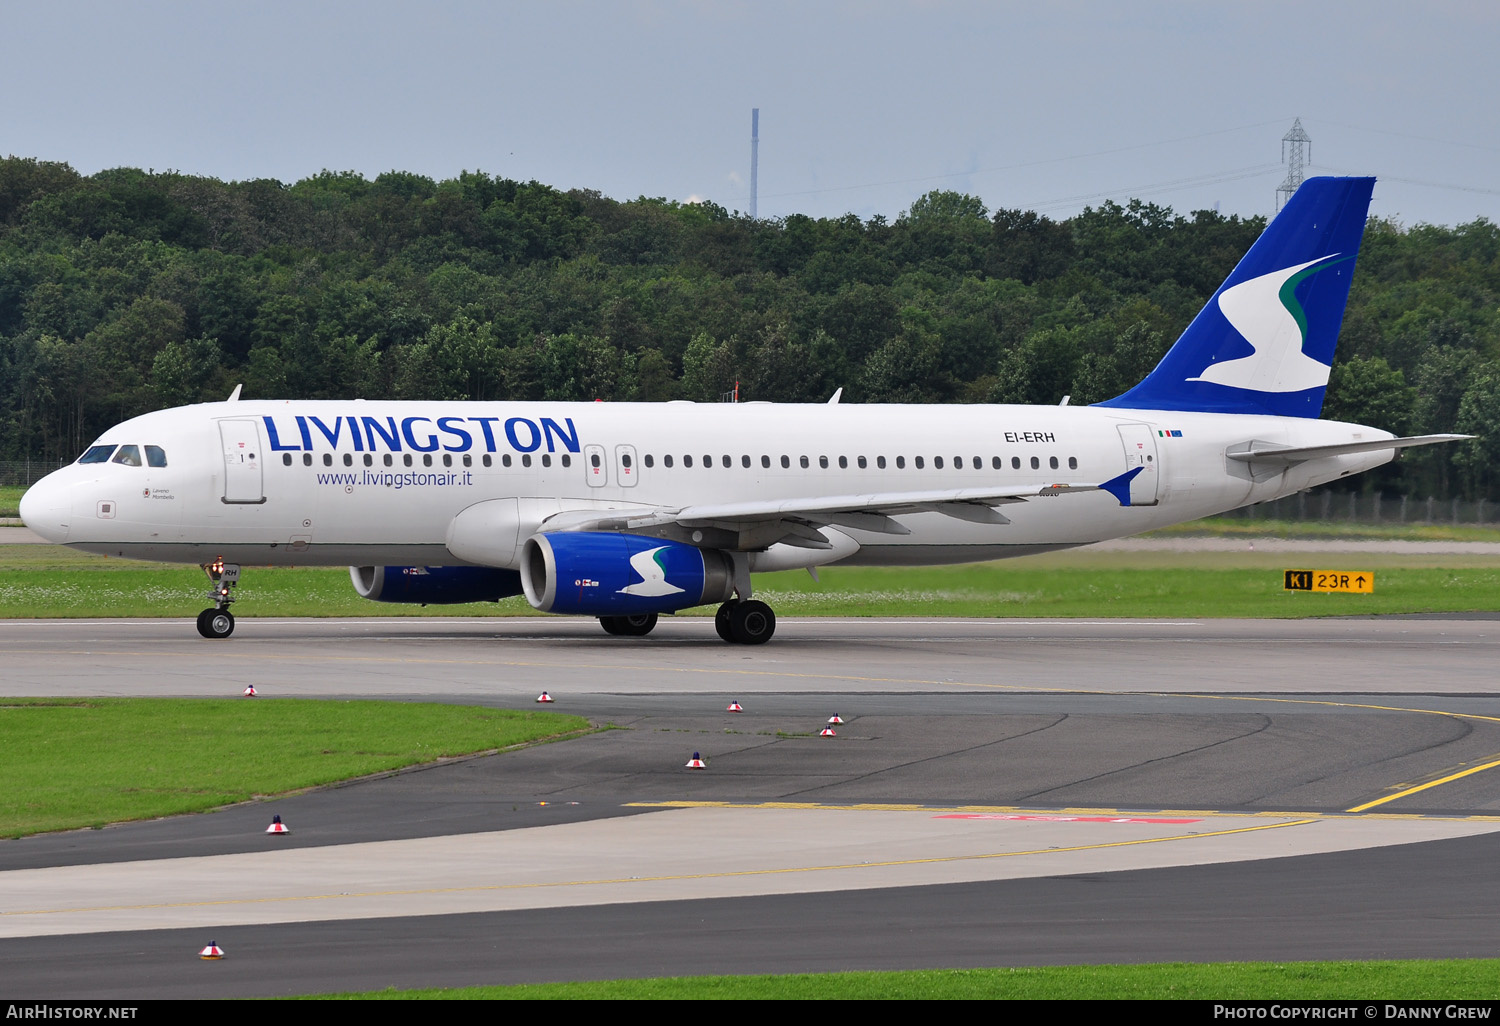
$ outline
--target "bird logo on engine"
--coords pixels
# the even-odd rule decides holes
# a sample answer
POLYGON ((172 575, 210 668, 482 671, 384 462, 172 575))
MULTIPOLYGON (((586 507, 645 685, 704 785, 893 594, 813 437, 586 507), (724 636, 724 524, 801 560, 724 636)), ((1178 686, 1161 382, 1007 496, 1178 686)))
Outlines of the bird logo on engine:
POLYGON ((667 548, 664 546, 640 552, 630 557, 631 568, 643 579, 640 583, 632 584, 620 589, 619 593, 645 597, 659 597, 683 592, 685 590, 669 583, 666 579, 666 573, 661 553, 667 548))

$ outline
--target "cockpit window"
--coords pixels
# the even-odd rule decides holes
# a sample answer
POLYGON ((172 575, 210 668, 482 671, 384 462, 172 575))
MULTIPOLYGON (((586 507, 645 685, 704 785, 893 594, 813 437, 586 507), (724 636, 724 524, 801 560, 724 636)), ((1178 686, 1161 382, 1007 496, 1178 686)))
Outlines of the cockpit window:
POLYGON ((151 467, 166 467, 167 463, 166 454, 162 448, 154 445, 144 445, 147 461, 147 465, 151 467))
POLYGON ((129 466, 138 467, 142 465, 138 445, 122 445, 111 462, 129 466))
POLYGON ((76 461, 81 464, 103 463, 107 461, 116 448, 112 443, 108 445, 93 445, 76 461))

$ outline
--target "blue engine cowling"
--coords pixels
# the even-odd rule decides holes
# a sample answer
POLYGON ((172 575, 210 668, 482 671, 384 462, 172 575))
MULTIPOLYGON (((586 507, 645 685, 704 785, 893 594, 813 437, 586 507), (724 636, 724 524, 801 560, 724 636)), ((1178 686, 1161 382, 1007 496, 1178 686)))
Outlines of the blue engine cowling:
POLYGON ((448 604, 493 601, 523 593, 518 571, 496 568, 468 566, 438 566, 422 567, 400 566, 366 567, 350 567, 350 575, 356 592, 363 598, 383 602, 432 604, 448 604))
POLYGON ((636 535, 598 532, 561 532, 533 535, 522 545, 521 578, 528 601, 539 610, 551 613, 612 616, 670 612, 699 605, 726 601, 733 593, 733 568, 729 557, 720 551, 700 549, 683 543, 636 535))

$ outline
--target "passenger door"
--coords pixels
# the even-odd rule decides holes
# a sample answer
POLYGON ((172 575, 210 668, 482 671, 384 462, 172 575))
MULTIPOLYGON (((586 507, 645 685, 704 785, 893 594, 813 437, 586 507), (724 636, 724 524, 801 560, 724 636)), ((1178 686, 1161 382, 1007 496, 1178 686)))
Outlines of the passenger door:
POLYGON ((227 504, 257 504, 265 502, 262 471, 263 451, 257 422, 253 420, 220 420, 219 424, 224 465, 224 489, 222 501, 227 504))
POLYGON ((1151 427, 1144 424, 1125 424, 1118 427, 1124 449, 1126 461, 1126 473, 1139 467, 1141 472, 1130 482, 1130 505, 1135 506, 1157 505, 1159 473, 1155 436, 1151 427))

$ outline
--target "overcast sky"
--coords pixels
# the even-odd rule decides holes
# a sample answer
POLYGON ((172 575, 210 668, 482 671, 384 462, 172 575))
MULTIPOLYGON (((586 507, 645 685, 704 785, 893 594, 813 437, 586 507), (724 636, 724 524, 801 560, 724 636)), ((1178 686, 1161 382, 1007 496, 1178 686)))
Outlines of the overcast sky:
POLYGON ((1021 206, 1064 218, 1090 204, 1136 197, 1186 211, 1219 205, 1225 213, 1269 214, 1284 176, 1281 139, 1297 116, 1312 139, 1310 172, 1378 175, 1373 213, 1409 224, 1500 220, 1500 57, 1500 4, 1485 2, 1031 2, 642 0, 638 2, 272 2, 0 2, 0 152, 67 162, 85 174, 124 164, 236 180, 269 176, 289 183, 325 168, 375 174, 395 168, 446 179, 468 169, 627 197, 707 198, 732 209, 749 209, 750 108, 760 111, 759 216, 897 215, 930 188, 975 193, 992 209, 1021 206))

